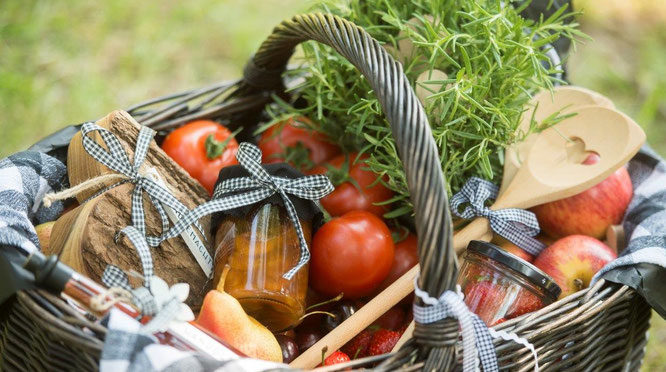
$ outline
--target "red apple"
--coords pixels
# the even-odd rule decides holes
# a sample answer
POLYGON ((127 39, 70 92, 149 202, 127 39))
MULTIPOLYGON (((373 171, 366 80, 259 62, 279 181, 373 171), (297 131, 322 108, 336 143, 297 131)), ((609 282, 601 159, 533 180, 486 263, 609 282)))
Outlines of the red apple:
MULTIPOLYGON (((492 242, 507 252, 512 254, 530 263, 534 262, 534 257, 533 255, 504 238, 496 234, 493 238, 492 242)), ((554 240, 544 235, 537 235, 536 239, 547 245, 553 244, 554 240)))
POLYGON ((534 265, 552 277, 562 290, 560 298, 565 297, 589 286, 592 277, 605 265, 617 257, 616 253, 602 242, 592 237, 581 235, 572 235, 557 241, 542 251, 540 255, 534 260, 534 265))
MULTIPOLYGON (((603 240, 608 226, 620 223, 633 195, 633 188, 628 172, 625 167, 621 167, 602 182, 585 191, 571 197, 540 205, 531 209, 536 215, 542 231, 555 238, 578 234, 593 236, 603 240)), ((599 161, 599 156, 594 154, 587 157, 583 164, 592 164, 599 161)))
POLYGON ((534 261, 534 256, 516 245, 500 236, 496 235, 495 236, 492 241, 492 242, 501 248, 505 251, 514 255, 530 263, 534 261))

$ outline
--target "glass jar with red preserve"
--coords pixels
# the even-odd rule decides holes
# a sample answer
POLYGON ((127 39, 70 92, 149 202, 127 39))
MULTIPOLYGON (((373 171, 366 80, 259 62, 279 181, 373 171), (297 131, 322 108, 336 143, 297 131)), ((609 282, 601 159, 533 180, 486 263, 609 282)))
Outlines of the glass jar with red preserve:
POLYGON ((464 300, 470 310, 477 314, 487 325, 492 326, 527 313, 538 310, 556 301, 561 292, 560 288, 550 276, 529 263, 505 251, 493 244, 480 241, 470 242, 464 255, 464 262, 460 270, 457 282, 461 287, 464 296, 464 300))

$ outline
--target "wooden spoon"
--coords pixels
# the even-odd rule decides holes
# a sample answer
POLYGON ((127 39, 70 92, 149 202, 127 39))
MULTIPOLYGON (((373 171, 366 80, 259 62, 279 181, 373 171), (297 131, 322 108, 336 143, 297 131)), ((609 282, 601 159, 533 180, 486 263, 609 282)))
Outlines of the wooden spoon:
MULTIPOLYGON (((548 91, 544 91, 534 96, 527 106, 527 110, 524 112, 516 132, 517 135, 528 132, 532 118, 538 123, 542 122, 550 116, 558 112, 562 115, 574 112, 583 107, 590 106, 599 106, 611 109, 615 109, 614 103, 603 95, 581 87, 571 86, 554 87, 552 94, 548 91)), ((501 194, 511 182, 523 162, 527 157, 533 145, 538 133, 533 133, 522 141, 505 149, 505 161, 502 182, 499 193, 501 194)))
MULTIPOLYGON (((491 208, 495 209, 510 207, 526 208, 546 202, 574 195, 601 181, 629 160, 639 149, 645 139, 645 135, 641 128, 627 116, 611 109, 600 107, 589 107, 580 110, 578 115, 567 119, 540 133, 525 163, 519 170, 506 191, 491 208), (600 161, 590 165, 580 164, 590 150, 600 155, 600 161)), ((419 265, 416 265, 354 314, 293 361, 290 365, 295 368, 311 369, 321 362, 322 350, 327 347, 327 355, 338 349, 362 330, 413 291, 414 279, 419 271, 419 265)), ((489 240, 489 224, 486 219, 479 218, 453 236, 457 253, 463 250, 469 240, 481 237, 489 240)))
MULTIPOLYGON (((600 182, 626 163, 636 154, 645 140, 645 133, 631 118, 615 110, 597 106, 580 108, 577 115, 564 120, 556 125, 538 134, 524 164, 520 168, 504 191, 490 208, 494 210, 505 208, 526 208, 575 195, 600 182), (585 165, 580 163, 591 153, 599 154, 601 160, 595 164, 585 165)), ((490 231, 488 219, 478 218, 454 235, 454 247, 459 254, 471 240, 480 238, 490 231)))

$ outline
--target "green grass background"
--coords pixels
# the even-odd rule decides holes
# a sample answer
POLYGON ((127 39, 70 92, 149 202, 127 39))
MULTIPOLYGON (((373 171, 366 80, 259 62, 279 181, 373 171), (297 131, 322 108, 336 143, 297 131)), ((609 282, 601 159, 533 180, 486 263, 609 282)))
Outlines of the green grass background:
MULTIPOLYGON (((240 76, 243 64, 279 21, 308 8, 309 2, 301 0, 193 0, 185 2, 171 0, 153 1, 119 0, 100 2, 77 0, 62 1, 0 0, 0 157, 22 150, 39 139, 65 125, 96 119, 114 109, 123 108, 153 97, 240 76)), ((578 0, 575 5, 586 10, 580 19, 582 29, 595 39, 579 46, 569 61, 571 82, 599 91, 613 99, 620 109, 634 117, 646 130, 649 141, 662 155, 666 154, 666 2, 662 0, 578 0)), ((644 371, 666 371, 666 322, 654 314, 644 371)))

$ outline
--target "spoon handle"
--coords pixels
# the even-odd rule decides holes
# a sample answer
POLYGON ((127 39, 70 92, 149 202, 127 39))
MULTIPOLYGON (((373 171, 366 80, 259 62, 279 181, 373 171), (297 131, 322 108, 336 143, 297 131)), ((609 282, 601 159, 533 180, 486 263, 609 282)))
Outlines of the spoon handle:
MULTIPOLYGON (((414 279, 419 271, 419 265, 416 265, 391 285, 368 302, 359 310, 290 363, 291 368, 311 369, 321 363, 322 349, 326 348, 326 357, 338 349, 351 339, 363 329, 370 325, 383 314, 414 290, 414 279)), ((489 222, 484 218, 477 218, 462 230, 454 234, 454 245, 457 253, 463 252, 470 240, 482 240, 489 241, 492 237, 492 233, 489 229, 489 222), (462 248, 458 249, 459 244, 462 248)))
POLYGON ((454 246, 456 254, 460 254, 467 246, 471 240, 484 240, 489 241, 492 237, 489 221, 483 217, 478 217, 462 229, 454 233, 454 246))
POLYGON ((300 369, 311 369, 322 363, 322 350, 326 347, 325 357, 337 350, 361 331, 370 325, 382 315, 414 290, 414 279, 419 271, 419 265, 416 265, 383 291, 368 302, 350 317, 334 329, 290 363, 290 367, 300 369))

